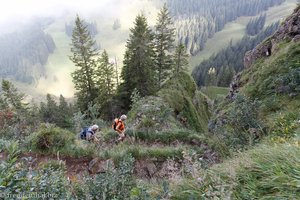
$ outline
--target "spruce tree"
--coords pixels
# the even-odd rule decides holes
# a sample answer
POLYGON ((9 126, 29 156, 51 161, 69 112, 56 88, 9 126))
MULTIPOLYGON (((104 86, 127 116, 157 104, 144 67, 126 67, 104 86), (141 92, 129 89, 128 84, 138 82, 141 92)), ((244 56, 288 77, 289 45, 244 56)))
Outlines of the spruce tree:
POLYGON ((41 101, 40 108, 40 113, 43 121, 46 122, 51 123, 55 123, 56 125, 57 120, 58 110, 59 112, 57 104, 53 97, 49 94, 47 94, 46 97, 46 104, 42 102, 41 101))
POLYGON ((23 101, 25 97, 26 96, 22 93, 19 93, 17 89, 11 82, 6 80, 2 80, 2 91, 0 91, 0 95, 3 96, 3 103, 0 103, 10 108, 15 110, 22 111, 26 108, 27 104, 24 104, 23 101))
POLYGON ((155 27, 155 42, 156 60, 157 79, 158 83, 157 84, 159 88, 160 88, 163 82, 170 76, 170 72, 172 67, 172 58, 171 53, 172 49, 174 46, 175 29, 173 27, 173 23, 169 14, 166 4, 165 3, 163 7, 160 11, 158 15, 157 23, 155 27))
POLYGON ((72 37, 72 41, 71 48, 72 56, 70 56, 70 60, 75 64, 76 70, 71 74, 75 85, 77 101, 79 108, 83 111, 87 110, 89 103, 94 103, 94 100, 97 96, 97 92, 94 80, 94 74, 95 62, 94 57, 98 55, 97 49, 95 47, 95 42, 92 38, 88 30, 88 27, 84 21, 80 19, 78 14, 75 21, 75 26, 73 30, 72 37))
POLYGON ((127 41, 125 54, 123 62, 123 68, 121 74, 123 81, 119 88, 119 91, 122 95, 122 100, 126 109, 129 109, 130 103, 130 97, 135 88, 136 88, 142 97, 145 96, 154 94, 156 91, 155 81, 154 77, 155 73, 154 54, 153 34, 150 29, 147 23, 145 16, 141 14, 136 17, 134 24, 134 28, 130 29, 130 33, 129 40, 127 41))
POLYGON ((189 63, 188 61, 188 57, 189 57, 183 44, 179 44, 176 48, 176 50, 174 56, 173 74, 175 76, 177 76, 179 73, 183 71, 187 71, 189 63))
POLYGON ((115 93, 115 86, 116 82, 114 65, 110 63, 109 62, 109 58, 107 52, 104 50, 100 57, 98 58, 97 63, 97 68, 95 72, 97 76, 96 80, 97 86, 99 89, 99 95, 97 99, 97 102, 100 106, 101 113, 103 117, 105 117, 110 116, 111 108, 111 103, 113 96, 115 93))
POLYGON ((72 112, 70 108, 70 107, 66 101, 66 99, 62 96, 64 95, 60 95, 59 100, 58 111, 56 115, 56 119, 55 119, 57 126, 64 128, 70 128, 72 125, 72 112))

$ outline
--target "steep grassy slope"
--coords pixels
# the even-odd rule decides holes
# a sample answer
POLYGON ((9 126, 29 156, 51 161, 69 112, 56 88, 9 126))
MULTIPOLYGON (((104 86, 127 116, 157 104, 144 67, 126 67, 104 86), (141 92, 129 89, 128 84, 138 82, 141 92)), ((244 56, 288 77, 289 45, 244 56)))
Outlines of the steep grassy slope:
POLYGON ((187 179, 179 184, 174 184, 174 199, 196 199, 200 197, 206 199, 299 199, 300 193, 299 187, 300 175, 299 161, 300 127, 300 45, 299 39, 300 33, 295 26, 300 27, 299 19, 300 13, 300 6, 294 12, 282 25, 274 35, 250 52, 252 64, 240 74, 236 76, 231 88, 231 92, 215 111, 209 126, 210 133, 219 138, 234 151, 238 149, 240 153, 232 153, 233 157, 207 170, 199 170, 196 179, 187 179), (272 54, 264 54, 268 47, 272 49, 272 54))

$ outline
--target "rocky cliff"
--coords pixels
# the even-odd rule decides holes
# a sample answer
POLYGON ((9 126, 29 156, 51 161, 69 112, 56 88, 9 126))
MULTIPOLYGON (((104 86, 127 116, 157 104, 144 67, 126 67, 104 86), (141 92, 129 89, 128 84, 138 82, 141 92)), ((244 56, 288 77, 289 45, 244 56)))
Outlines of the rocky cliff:
POLYGON ((292 41, 296 42, 300 40, 300 6, 298 6, 295 10, 293 14, 288 17, 281 25, 276 33, 271 37, 264 42, 262 43, 252 50, 246 53, 244 58, 244 62, 245 68, 248 68, 258 59, 270 56, 273 52, 277 50, 278 46, 278 43, 284 41, 292 41))
MULTIPOLYGON (((262 58, 266 58, 277 52, 280 48, 279 47, 279 43, 284 42, 282 41, 295 43, 300 41, 300 4, 289 17, 282 23, 278 29, 274 34, 274 35, 267 39, 252 50, 246 53, 244 59, 244 63, 245 69, 249 68, 258 60, 262 58)), ((232 99, 236 96, 234 95, 239 92, 239 88, 243 85, 240 80, 241 78, 241 72, 234 76, 232 83, 230 85, 230 91, 226 98, 232 99)))

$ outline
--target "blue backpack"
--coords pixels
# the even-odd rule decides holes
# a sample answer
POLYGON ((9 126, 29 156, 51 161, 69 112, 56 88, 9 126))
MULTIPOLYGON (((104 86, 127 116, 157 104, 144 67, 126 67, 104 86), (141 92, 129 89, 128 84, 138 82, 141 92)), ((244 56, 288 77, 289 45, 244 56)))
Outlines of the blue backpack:
POLYGON ((88 127, 84 127, 81 132, 80 134, 80 138, 83 140, 86 140, 86 134, 88 131, 88 127))

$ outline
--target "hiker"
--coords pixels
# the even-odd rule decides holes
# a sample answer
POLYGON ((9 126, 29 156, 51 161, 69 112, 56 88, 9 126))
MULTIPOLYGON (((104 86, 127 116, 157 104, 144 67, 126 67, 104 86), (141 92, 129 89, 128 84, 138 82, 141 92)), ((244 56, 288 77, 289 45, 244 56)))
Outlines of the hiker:
POLYGON ((98 142, 98 140, 95 136, 96 133, 99 129, 98 125, 94 124, 96 125, 89 126, 91 127, 85 128, 83 129, 80 135, 81 139, 83 139, 89 141, 98 142))
POLYGON ((114 125, 113 123, 112 127, 119 135, 118 141, 117 139, 115 142, 117 145, 119 142, 124 140, 126 136, 125 133, 125 126, 124 122, 127 118, 127 116, 126 115, 122 115, 119 120, 117 117, 114 121, 114 125))

